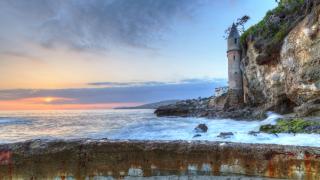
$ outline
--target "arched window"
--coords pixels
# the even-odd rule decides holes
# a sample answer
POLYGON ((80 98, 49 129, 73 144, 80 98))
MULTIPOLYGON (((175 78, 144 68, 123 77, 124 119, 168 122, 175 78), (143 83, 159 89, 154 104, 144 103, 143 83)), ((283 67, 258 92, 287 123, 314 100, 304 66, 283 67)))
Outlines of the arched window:
POLYGON ((235 38, 234 41, 235 44, 237 44, 237 38, 235 38))
POLYGON ((233 56, 233 60, 235 61, 235 56, 233 56))

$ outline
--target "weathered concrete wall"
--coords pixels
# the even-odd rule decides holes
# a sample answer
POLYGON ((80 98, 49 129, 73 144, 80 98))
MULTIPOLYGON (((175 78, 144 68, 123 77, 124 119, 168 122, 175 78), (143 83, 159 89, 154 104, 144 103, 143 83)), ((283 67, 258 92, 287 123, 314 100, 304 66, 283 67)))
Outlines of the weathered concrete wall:
POLYGON ((178 175, 182 176, 193 175, 207 175, 216 176, 236 174, 241 175, 279 178, 302 179, 320 179, 320 148, 303 147, 272 145, 243 144, 200 141, 189 142, 181 141, 172 141, 168 142, 160 141, 120 141, 98 140, 57 141, 51 142, 37 140, 21 143, 5 145, 0 145, 0 179, 52 179, 55 177, 65 178, 71 176, 77 179, 84 179, 87 177, 111 176, 115 178, 119 178, 130 175, 133 176, 159 176, 178 175))

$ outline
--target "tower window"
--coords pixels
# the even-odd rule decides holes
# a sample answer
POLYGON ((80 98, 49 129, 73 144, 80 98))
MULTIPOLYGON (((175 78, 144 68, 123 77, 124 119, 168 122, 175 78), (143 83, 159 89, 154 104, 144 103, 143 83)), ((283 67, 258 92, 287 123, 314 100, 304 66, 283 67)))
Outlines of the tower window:
POLYGON ((235 44, 237 44, 237 38, 235 38, 234 41, 235 44))
POLYGON ((233 60, 235 61, 235 56, 233 56, 233 60))

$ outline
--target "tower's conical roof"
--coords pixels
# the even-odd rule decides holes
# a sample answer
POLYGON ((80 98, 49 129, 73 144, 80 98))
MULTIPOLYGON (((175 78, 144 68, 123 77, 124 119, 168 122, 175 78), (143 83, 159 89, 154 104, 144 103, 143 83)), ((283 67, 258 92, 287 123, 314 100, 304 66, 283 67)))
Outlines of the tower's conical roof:
POLYGON ((235 24, 233 22, 233 24, 230 31, 228 38, 236 38, 240 37, 238 30, 235 24))

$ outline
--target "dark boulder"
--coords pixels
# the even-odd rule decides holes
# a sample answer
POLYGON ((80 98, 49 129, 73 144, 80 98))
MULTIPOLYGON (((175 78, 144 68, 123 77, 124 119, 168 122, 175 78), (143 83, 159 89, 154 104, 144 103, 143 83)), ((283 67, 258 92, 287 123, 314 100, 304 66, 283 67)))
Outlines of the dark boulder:
POLYGON ((256 136, 261 132, 257 131, 251 131, 247 134, 254 136, 256 136))
POLYGON ((200 137, 202 136, 199 134, 197 134, 193 136, 193 138, 200 137))
POLYGON ((312 100, 307 102, 300 106, 295 108, 294 110, 299 117, 312 116, 319 116, 320 114, 320 99, 314 99, 316 100, 312 100))
POLYGON ((229 138, 234 135, 232 132, 221 132, 217 137, 223 138, 224 139, 229 138))
POLYGON ((198 133, 203 133, 207 132, 208 128, 206 124, 199 124, 194 130, 198 133))

